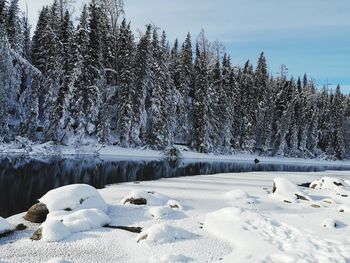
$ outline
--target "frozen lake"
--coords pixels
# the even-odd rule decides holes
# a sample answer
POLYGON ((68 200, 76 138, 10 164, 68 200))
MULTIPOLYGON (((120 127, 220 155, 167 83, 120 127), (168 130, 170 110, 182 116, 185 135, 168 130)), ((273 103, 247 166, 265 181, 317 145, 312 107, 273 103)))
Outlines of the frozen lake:
POLYGON ((247 162, 210 162, 192 161, 188 160, 176 162, 171 162, 164 160, 138 160, 116 159, 97 157, 53 158, 40 160, 23 157, 2 157, 0 160, 0 216, 7 217, 25 211, 36 202, 36 200, 50 190, 64 185, 76 183, 84 183, 89 184, 97 188, 102 188, 109 184, 155 180, 163 178, 212 174, 219 173, 234 173, 260 171, 314 172, 328 170, 350 170, 350 165, 340 165, 342 166, 328 164, 310 165, 303 163, 290 163, 286 164, 280 163, 269 163, 265 162, 257 164, 251 161, 247 162))

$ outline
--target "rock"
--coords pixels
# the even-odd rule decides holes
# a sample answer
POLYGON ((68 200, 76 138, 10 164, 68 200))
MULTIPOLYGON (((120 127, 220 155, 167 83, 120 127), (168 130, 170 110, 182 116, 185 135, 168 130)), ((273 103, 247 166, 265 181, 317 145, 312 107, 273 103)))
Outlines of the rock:
POLYGON ((30 239, 33 240, 37 241, 42 239, 42 227, 41 227, 35 231, 30 239))
POLYGON ((129 203, 135 205, 145 205, 147 204, 147 200, 144 198, 129 198, 125 200, 124 204, 129 203))
POLYGON ((260 163, 260 160, 256 158, 254 161, 255 165, 256 164, 260 163))
POLYGON ((298 194, 295 194, 295 195, 299 201, 300 200, 309 201, 307 198, 302 195, 298 194))
POLYGON ((29 209, 24 217, 24 219, 30 222, 35 223, 41 223, 45 222, 47 216, 49 212, 45 204, 38 202, 40 203, 38 203, 34 205, 30 208, 29 209))
POLYGON ((311 183, 303 183, 298 185, 301 187, 308 188, 310 188, 311 183))
POLYGON ((321 208, 321 206, 316 204, 311 204, 311 207, 316 208, 321 208))
POLYGON ((6 237, 13 233, 13 230, 10 230, 0 233, 0 238, 6 237))
POLYGON ((14 228, 18 231, 22 231, 28 228, 27 227, 27 226, 22 223, 19 224, 14 228))

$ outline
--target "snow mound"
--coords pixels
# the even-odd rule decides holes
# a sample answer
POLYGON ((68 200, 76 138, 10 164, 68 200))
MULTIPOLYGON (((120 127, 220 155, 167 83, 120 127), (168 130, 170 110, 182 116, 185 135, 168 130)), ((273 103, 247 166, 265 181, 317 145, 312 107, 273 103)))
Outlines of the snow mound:
POLYGON ((110 217, 100 210, 96 209, 83 209, 74 212, 70 212, 55 214, 51 215, 42 225, 43 230, 42 231, 43 236, 42 240, 49 242, 55 242, 63 240, 69 236, 74 233, 86 231, 104 226, 110 223, 111 221, 110 217))
POLYGON ((154 257, 150 259, 150 263, 184 263, 191 262, 195 261, 191 258, 185 256, 181 254, 177 255, 164 255, 160 258, 158 258, 154 257))
POLYGON ((137 190, 133 190, 128 196, 124 197, 121 201, 122 204, 125 204, 130 203, 130 200, 145 199, 147 204, 147 205, 154 206, 161 206, 166 205, 169 200, 171 200, 169 197, 153 191, 137 190))
POLYGON ((183 206, 176 200, 171 199, 171 200, 168 201, 167 204, 170 208, 175 209, 183 210, 183 206))
POLYGON ((323 227, 332 229, 336 228, 337 225, 335 220, 331 218, 328 218, 324 220, 321 224, 323 227))
POLYGON ((349 184, 345 181, 339 178, 331 177, 324 177, 319 180, 314 181, 310 184, 310 188, 321 189, 331 190, 336 192, 340 194, 344 193, 346 194, 350 194, 350 188, 349 184))
POLYGON ((47 220, 41 225, 42 227, 42 241, 49 242, 57 242, 65 239, 71 235, 71 233, 67 227, 60 221, 56 220, 47 220))
POLYGON ((91 229, 98 228, 106 225, 110 223, 111 221, 110 217, 103 212, 97 209, 87 209, 85 210, 80 210, 73 213, 64 217, 63 219, 63 223, 67 226, 70 231, 74 233, 76 232, 87 231, 91 229))
POLYGON ((6 232, 14 230, 13 229, 13 228, 4 218, 0 217, 0 234, 2 234, 6 232))
POLYGON ((224 196, 226 198, 230 200, 231 201, 233 201, 245 199, 249 198, 249 195, 244 191, 239 189, 237 190, 233 190, 225 193, 224 196))
POLYGON ((83 184, 73 184, 54 189, 45 194, 39 201, 45 204, 50 212, 54 211, 63 210, 72 211, 70 210, 86 209, 95 208, 105 212, 107 212, 108 208, 107 204, 95 188, 89 185, 83 184))
POLYGON ((149 210, 150 215, 155 219, 178 219, 183 218, 183 214, 181 212, 171 208, 167 207, 151 207, 149 210))
POLYGON ((137 242, 139 242, 143 240, 146 240, 152 242, 161 244, 164 243, 169 243, 174 242, 178 240, 182 240, 193 239, 195 236, 195 234, 189 232, 181 228, 175 227, 165 224, 156 224, 158 225, 154 225, 143 231, 136 237, 137 242))
POLYGON ((273 192, 272 197, 282 201, 292 203, 296 203, 300 200, 311 201, 312 199, 305 193, 295 184, 285 178, 279 177, 280 178, 276 178, 272 181, 274 182, 273 187, 273 192))
POLYGON ((45 263, 74 263, 71 261, 66 260, 59 258, 55 258, 51 259, 45 263))

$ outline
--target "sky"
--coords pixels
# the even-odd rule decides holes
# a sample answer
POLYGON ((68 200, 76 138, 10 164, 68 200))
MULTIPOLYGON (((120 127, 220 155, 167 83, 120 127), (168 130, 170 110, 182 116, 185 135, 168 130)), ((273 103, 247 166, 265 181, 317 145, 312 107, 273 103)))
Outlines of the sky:
MULTIPOLYGON (((288 68, 289 75, 294 77, 301 76, 306 72, 320 86, 328 83, 331 88, 340 83, 343 91, 350 94, 350 0, 219 0, 124 0, 126 17, 131 22, 134 29, 144 29, 144 26, 150 22, 165 30, 170 40, 177 38, 183 41, 188 31, 194 40, 203 28, 210 41, 220 40, 225 46, 227 53, 231 55, 233 64, 242 64, 248 59, 255 65, 259 54, 263 51, 268 61, 269 71, 274 74, 278 73, 280 65, 285 64, 288 68)), ((28 11, 31 22, 35 26, 38 12, 44 4, 50 4, 53 0, 26 0, 28 4, 28 11)), ((89 0, 76 0, 75 16, 79 15, 83 3, 89 0)), ((20 0, 21 10, 26 10, 25 0, 20 0)))

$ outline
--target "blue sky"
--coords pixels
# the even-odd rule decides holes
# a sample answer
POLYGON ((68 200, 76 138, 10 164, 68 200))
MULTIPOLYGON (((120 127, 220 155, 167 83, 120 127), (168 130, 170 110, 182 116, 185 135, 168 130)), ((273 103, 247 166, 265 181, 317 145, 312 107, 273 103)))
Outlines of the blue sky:
MULTIPOLYGON (((152 22, 160 27, 165 29, 170 39, 178 38, 183 41, 187 32, 191 32, 194 39, 203 27, 208 37, 212 41, 219 39, 226 47, 226 51, 231 55, 233 64, 243 64, 248 58, 255 64, 260 51, 264 51, 268 60, 270 72, 277 73, 280 65, 285 63, 289 70, 289 74, 294 76, 303 75, 305 71, 321 86, 327 82, 333 85, 340 84, 344 92, 350 93, 350 0, 344 0, 217 0, 125 0, 126 18, 131 20, 134 29, 142 28, 148 23, 152 22)), ((51 3, 51 0, 27 0, 29 8, 29 15, 33 24, 35 24, 35 16, 43 4, 51 3)), ((78 14, 84 0, 76 0, 76 14, 78 14)), ((20 0, 23 8, 25 0, 20 0)))

